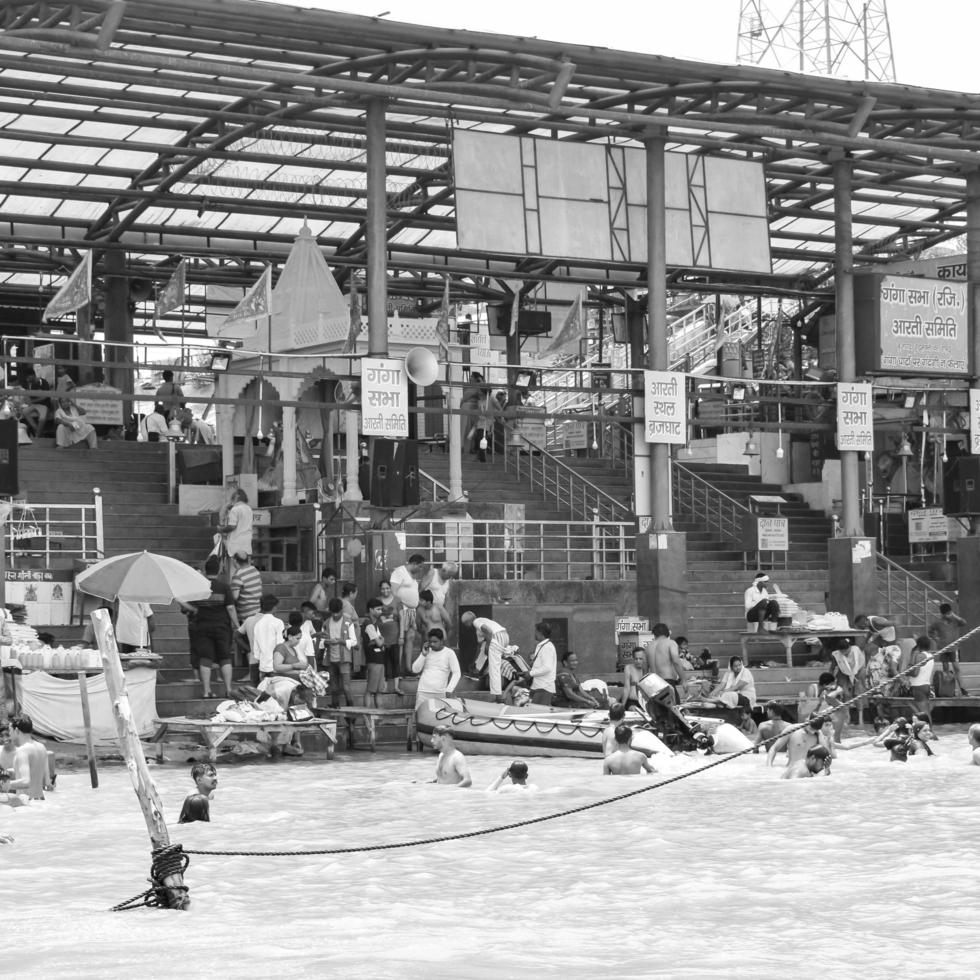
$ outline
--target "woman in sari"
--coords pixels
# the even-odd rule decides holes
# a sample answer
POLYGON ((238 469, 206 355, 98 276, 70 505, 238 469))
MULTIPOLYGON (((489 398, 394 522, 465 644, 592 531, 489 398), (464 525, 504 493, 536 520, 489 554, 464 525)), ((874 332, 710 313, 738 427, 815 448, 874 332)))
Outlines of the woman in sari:
POLYGON ((82 418, 85 414, 84 410, 79 407, 69 398, 60 398, 54 414, 56 425, 55 437, 57 449, 64 449, 81 442, 87 443, 88 447, 93 450, 97 448, 97 435, 94 427, 82 418))

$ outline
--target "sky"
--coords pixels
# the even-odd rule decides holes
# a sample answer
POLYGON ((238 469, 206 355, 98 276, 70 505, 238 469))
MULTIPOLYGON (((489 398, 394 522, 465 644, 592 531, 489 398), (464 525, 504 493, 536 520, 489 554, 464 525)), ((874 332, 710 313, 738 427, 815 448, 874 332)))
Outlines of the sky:
MULTIPOLYGON (((726 64, 734 64, 741 0, 546 0, 394 0, 300 0, 287 4, 294 7, 316 7, 370 16, 386 13, 389 20, 524 36, 726 64)), ((887 0, 897 81, 905 84, 980 93, 980 60, 976 55, 980 5, 973 0, 887 0)), ((766 0, 770 9, 782 10, 792 0, 766 0)))

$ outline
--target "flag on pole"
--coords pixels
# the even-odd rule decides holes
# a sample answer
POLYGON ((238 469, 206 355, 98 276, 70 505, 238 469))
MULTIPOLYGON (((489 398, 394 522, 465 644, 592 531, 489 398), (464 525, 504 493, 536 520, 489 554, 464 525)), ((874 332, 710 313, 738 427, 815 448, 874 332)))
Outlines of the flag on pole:
POLYGON ((242 323, 271 315, 271 265, 269 265, 222 324, 222 328, 238 323, 242 323))
POLYGON ((444 357, 448 358, 448 354, 450 339, 450 276, 444 276, 444 291, 436 325, 436 332, 440 353, 444 357))
POLYGON ((349 294, 350 320, 348 335, 343 350, 344 354, 355 353, 357 340, 363 326, 359 293, 353 280, 352 280, 349 294))
POLYGON ((186 259, 182 259, 174 273, 167 283, 157 294, 155 306, 155 313, 158 318, 168 313, 183 306, 185 302, 186 282, 186 259))
POLYGON ((583 307, 583 297, 580 291, 570 306, 557 334, 543 353, 553 352, 572 344, 577 344, 586 336, 586 319, 583 307))
POLYGON ((91 282, 92 252, 90 249, 65 283, 47 305, 42 316, 42 322, 76 311, 91 301, 91 282))

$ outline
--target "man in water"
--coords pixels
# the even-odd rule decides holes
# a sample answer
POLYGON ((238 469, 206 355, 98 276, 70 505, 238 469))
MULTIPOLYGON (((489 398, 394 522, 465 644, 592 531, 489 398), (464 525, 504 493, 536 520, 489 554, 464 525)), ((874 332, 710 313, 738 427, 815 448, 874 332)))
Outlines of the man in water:
POLYGON ((663 623, 656 623, 652 631, 654 639, 646 647, 646 667, 648 671, 655 673, 674 688, 675 700, 678 702, 682 700, 686 692, 687 672, 680 656, 677 644, 670 636, 669 627, 663 623))
POLYGON ((32 800, 44 800, 44 787, 48 774, 48 761, 46 749, 33 739, 33 723, 27 715, 20 714, 10 720, 11 739, 14 747, 13 767, 14 777, 7 785, 7 792, 24 793, 32 800))
POLYGON ((605 758, 603 764, 603 775, 636 775, 643 771, 652 773, 657 772, 646 755, 639 751, 630 748, 630 741, 632 734, 632 729, 627 724, 621 724, 616 727, 614 734, 616 746, 612 754, 605 758))
POLYGON ((832 760, 829 751, 822 746, 816 746, 808 751, 803 760, 798 761, 787 767, 781 775, 781 779, 812 778, 822 773, 826 775, 830 774, 832 760))
POLYGON ((972 724, 968 731, 968 738, 971 749, 971 765, 980 766, 980 724, 972 724))
POLYGON ((782 709, 778 703, 770 701, 766 706, 766 720, 759 725, 758 732, 755 742, 757 750, 770 739, 775 739, 782 735, 785 730, 792 726, 783 716, 782 709))
POLYGON ((209 763, 197 763, 192 768, 191 775, 196 787, 196 792, 188 795, 185 799, 179 818, 179 823, 202 822, 210 822, 209 803, 218 784, 218 780, 215 767, 209 763))
POLYGON ((529 769, 524 761, 514 761, 500 774, 488 788, 487 792, 535 792, 537 787, 527 782, 529 769))
POLYGON ((797 763, 804 760, 809 750, 820 745, 821 733, 824 723, 823 719, 811 716, 807 727, 793 731, 781 737, 770 746, 767 755, 767 765, 772 766, 778 753, 785 750, 787 754, 787 767, 791 767, 797 763))
POLYGON ((436 770, 436 777, 432 782, 442 785, 453 785, 463 788, 470 787, 473 782, 465 758, 460 750, 455 747, 454 739, 450 728, 445 725, 438 725, 433 730, 431 738, 431 745, 440 753, 436 770))
POLYGON ((603 732, 602 739, 603 757, 605 758, 612 754, 616 749, 616 743, 615 732, 619 725, 623 723, 626 711, 625 706, 618 702, 611 705, 609 712, 609 723, 603 732))

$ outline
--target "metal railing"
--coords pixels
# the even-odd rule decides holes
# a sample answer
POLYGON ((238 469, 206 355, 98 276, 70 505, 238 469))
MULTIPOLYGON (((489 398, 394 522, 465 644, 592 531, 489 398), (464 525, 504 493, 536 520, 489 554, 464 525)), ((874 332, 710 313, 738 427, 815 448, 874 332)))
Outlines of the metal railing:
POLYGON ((903 568, 880 552, 876 552, 877 589, 885 614, 899 627, 908 627, 919 633, 924 633, 933 619, 939 618, 939 603, 955 603, 953 597, 903 568))
POLYGON ((6 530, 4 545, 8 570, 26 567, 51 568, 63 563, 69 568, 74 559, 90 561, 104 558, 103 513, 101 493, 95 493, 93 504, 62 504, 34 503, 21 499, 11 499, 11 511, 6 530))
POLYGON ((420 499, 435 501, 446 501, 450 500, 450 488, 442 483, 425 471, 420 469, 418 472, 419 478, 419 483, 420 499))
POLYGON ((407 550, 430 554, 445 554, 445 559, 459 563, 462 579, 510 581, 527 579, 540 580, 581 580, 589 578, 606 581, 632 579, 635 570, 634 522, 585 522, 478 520, 453 518, 438 520, 409 519, 404 525, 407 550))
POLYGON ((629 507, 589 481, 576 471, 525 436, 512 425, 504 425, 506 449, 503 453, 505 471, 513 473, 520 479, 528 481, 534 491, 560 508, 568 511, 575 520, 589 521, 633 523, 634 517, 629 507))
POLYGON ((672 461, 672 497, 675 517, 696 521, 703 529, 716 534, 724 541, 732 545, 735 550, 745 552, 744 542, 745 528, 755 520, 755 515, 743 504, 729 496, 677 461, 672 461))

